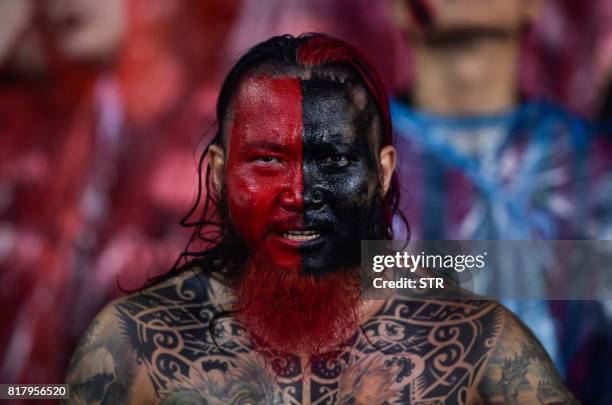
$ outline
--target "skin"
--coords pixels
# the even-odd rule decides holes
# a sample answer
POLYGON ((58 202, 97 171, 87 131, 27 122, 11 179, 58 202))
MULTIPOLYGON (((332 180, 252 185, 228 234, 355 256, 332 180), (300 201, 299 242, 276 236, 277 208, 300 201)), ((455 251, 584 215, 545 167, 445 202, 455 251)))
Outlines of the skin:
POLYGON ((417 18, 406 0, 390 0, 389 5, 393 21, 409 40, 414 60, 414 75, 412 93, 415 107, 434 114, 450 116, 493 114, 515 107, 518 99, 518 65, 523 27, 532 24, 539 14, 542 4, 542 0, 419 0, 427 6, 429 22, 425 27, 417 18))
POLYGON ((260 77, 247 79, 234 104, 234 118, 231 125, 226 177, 228 206, 231 219, 251 251, 258 252, 262 259, 282 267, 299 267, 299 246, 286 242, 281 234, 290 229, 299 229, 303 226, 302 212, 304 201, 303 195, 301 134, 302 130, 300 82, 296 79, 287 77, 281 78, 260 77), (284 119, 259 119, 267 115, 284 119))
MULTIPOLYGON (((501 306, 494 302, 417 300, 395 295, 383 301, 365 301, 360 309, 359 326, 338 351, 313 355, 256 350, 243 324, 226 312, 232 308, 232 292, 218 281, 203 274, 199 269, 192 269, 147 289, 109 304, 93 322, 73 356, 66 379, 74 391, 68 403, 253 404, 345 404, 506 403, 569 403, 573 401, 537 340, 501 306)), ((395 165, 395 149, 385 146, 374 160, 371 151, 372 138, 365 137, 359 120, 367 103, 360 92, 332 85, 322 87, 315 80, 305 86, 293 77, 260 77, 244 83, 241 94, 250 94, 246 108, 256 116, 262 111, 279 110, 278 120, 242 121, 241 100, 236 101, 228 152, 214 146, 209 155, 214 180, 218 189, 227 183, 230 211, 235 219, 257 208, 268 220, 297 211, 308 221, 307 207, 313 207, 314 219, 319 211, 337 221, 334 232, 311 257, 315 264, 330 260, 326 246, 344 238, 344 210, 360 210, 375 191, 378 177, 386 193, 395 165), (286 134, 269 138, 262 156, 248 157, 249 129, 261 134, 272 133, 276 124, 286 134), (301 171, 302 189, 290 189, 301 181, 284 171, 301 171), (313 202, 310 188, 321 188, 320 198, 313 202), (249 187, 234 195, 229 187, 241 187, 243 181, 249 187), (330 119, 323 120, 315 111, 326 111, 330 119), (346 195, 353 196, 351 207, 344 206, 346 195), (350 161, 333 157, 338 151, 350 161), (283 148, 269 144, 280 140, 283 148), (285 200, 288 189, 292 204, 285 200), (266 97, 258 97, 263 87, 266 97), (297 104, 303 113, 295 114, 297 104), (293 93, 291 100, 282 97, 293 93)), ((236 224, 252 249, 280 262, 301 249, 274 239, 262 224, 236 224)))
POLYGON ((363 332, 357 331, 342 351, 326 357, 314 356, 307 358, 285 353, 277 353, 267 359, 254 350, 241 325, 232 318, 221 318, 212 328, 217 347, 208 326, 211 316, 228 307, 227 293, 220 284, 201 275, 187 273, 147 291, 148 299, 137 294, 113 302, 94 320, 72 358, 67 380, 73 389, 70 404, 95 403, 149 403, 178 404, 190 399, 199 404, 317 404, 328 403, 345 404, 420 404, 429 402, 456 403, 463 397, 468 404, 568 404, 577 403, 566 389, 540 344, 520 322, 499 304, 485 301, 462 302, 406 299, 400 296, 391 297, 362 323, 363 332))
POLYGON ((5 0, 0 3, 0 16, 2 16, 2 24, 0 24, 0 66, 4 66, 4 64, 11 54, 16 45, 31 23, 34 9, 32 2, 29 0, 5 0))
POLYGON ((94 0, 44 0, 42 4, 57 45, 62 54, 71 60, 106 62, 112 59, 118 51, 126 29, 126 2, 119 0, 98 1, 94 0))
POLYGON ((542 0, 456 0, 452 1, 444 0, 391 0, 393 11, 393 17, 397 25, 403 29, 415 33, 428 29, 439 31, 461 29, 478 27, 516 31, 525 23, 533 21, 539 15, 542 5, 542 0), (430 20, 429 25, 423 25, 423 19, 418 17, 417 9, 424 9, 430 20))
POLYGON ((372 136, 363 136, 372 133, 373 121, 366 111, 366 97, 361 86, 352 90, 341 83, 316 80, 311 80, 303 82, 303 134, 304 156, 303 166, 305 203, 304 226, 324 230, 326 240, 322 244, 301 249, 303 271, 308 274, 319 274, 322 270, 350 266, 351 256, 357 253, 356 264, 359 259, 359 244, 354 245, 356 239, 375 239, 364 234, 360 226, 369 220, 371 202, 378 191, 377 164, 376 158, 371 151, 376 149, 371 144, 372 136), (344 257, 347 262, 340 262, 344 257))

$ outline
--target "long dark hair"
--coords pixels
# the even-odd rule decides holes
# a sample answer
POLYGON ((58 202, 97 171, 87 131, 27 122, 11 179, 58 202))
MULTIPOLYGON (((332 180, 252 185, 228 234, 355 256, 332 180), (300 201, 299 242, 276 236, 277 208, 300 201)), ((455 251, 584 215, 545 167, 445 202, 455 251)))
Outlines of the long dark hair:
MULTIPOLYGON (((194 229, 185 248, 169 272, 162 276, 149 280, 145 287, 174 275, 185 269, 198 266, 208 274, 216 274, 223 278, 232 276, 226 270, 233 261, 239 262, 245 258, 239 256, 245 252, 228 245, 233 238, 228 237, 232 231, 223 212, 224 207, 219 202, 219 194, 211 185, 211 174, 206 158, 208 151, 213 144, 223 147, 224 124, 232 98, 242 79, 255 69, 264 65, 278 66, 283 69, 288 68, 295 68, 308 71, 319 71, 327 68, 340 69, 356 77, 372 98, 381 118, 381 147, 394 144, 387 94, 381 79, 375 70, 355 48, 340 40, 318 33, 308 33, 296 37, 289 35, 275 36, 255 46, 242 56, 229 72, 221 88, 216 107, 216 117, 217 125, 215 135, 200 156, 198 166, 198 191, 195 203, 187 214, 181 221, 181 226, 194 229)), ((400 190, 397 174, 394 173, 388 190, 383 200, 386 228, 385 236, 391 240, 393 236, 393 219, 396 215, 407 226, 406 218, 399 209, 400 190)))

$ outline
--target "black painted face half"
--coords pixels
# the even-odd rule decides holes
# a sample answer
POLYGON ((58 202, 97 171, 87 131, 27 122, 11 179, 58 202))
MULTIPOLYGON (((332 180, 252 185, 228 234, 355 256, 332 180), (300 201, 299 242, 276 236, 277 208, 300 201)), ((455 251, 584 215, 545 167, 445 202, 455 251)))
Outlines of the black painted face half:
POLYGON ((369 101, 364 89, 360 86, 320 79, 301 80, 302 97, 303 191, 303 227, 306 232, 313 231, 318 237, 303 243, 300 248, 303 274, 321 275, 340 270, 353 268, 360 263, 360 239, 381 239, 380 230, 384 221, 382 198, 379 192, 375 139, 379 135, 374 133, 377 119, 375 109, 368 105, 369 101))

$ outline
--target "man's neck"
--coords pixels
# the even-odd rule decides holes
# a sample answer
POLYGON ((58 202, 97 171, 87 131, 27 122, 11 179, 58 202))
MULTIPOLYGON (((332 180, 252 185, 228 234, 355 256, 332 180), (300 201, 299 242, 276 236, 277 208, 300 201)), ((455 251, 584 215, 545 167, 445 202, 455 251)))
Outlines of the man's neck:
POLYGON ((516 105, 518 89, 517 80, 517 69, 519 49, 519 39, 516 35, 500 38, 473 38, 468 41, 459 41, 442 45, 432 45, 419 41, 413 43, 415 65, 414 98, 416 108, 435 114, 456 116, 461 115, 488 114, 504 111, 516 105))

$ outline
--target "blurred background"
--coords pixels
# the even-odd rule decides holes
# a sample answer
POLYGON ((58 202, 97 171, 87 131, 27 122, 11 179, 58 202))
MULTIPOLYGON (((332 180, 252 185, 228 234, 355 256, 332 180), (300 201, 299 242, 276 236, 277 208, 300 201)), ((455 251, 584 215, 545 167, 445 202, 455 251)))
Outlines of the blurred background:
MULTIPOLYGON (((400 100, 415 87, 415 56, 410 36, 413 31, 402 22, 397 0, 87 0, 0 0, 0 383, 60 383, 79 337, 99 309, 126 289, 136 289, 153 276, 167 272, 185 246, 190 232, 179 227, 179 220, 193 204, 197 190, 197 163, 199 155, 214 132, 216 94, 229 67, 251 46, 271 35, 319 31, 344 39, 361 50, 382 75, 390 94, 400 100)), ((546 100, 597 134, 597 163, 603 165, 612 160, 606 132, 612 109, 612 2, 608 0, 545 0, 520 38, 517 91, 525 99, 546 100)), ((552 304, 548 310, 553 320, 553 338, 561 348, 562 373, 575 394, 588 404, 612 403, 610 372, 610 304, 591 302, 577 308, 552 304)), ((424 26, 430 23, 405 1, 411 19, 424 26)), ((598 182, 603 201, 612 194, 612 183, 598 182)), ((469 9, 481 8, 484 0, 455 0, 469 9)), ((603 229, 580 237, 609 239, 612 235, 603 229)), ((552 233, 549 239, 560 239, 566 234, 552 233)), ((599 178, 602 168, 588 172, 599 178)), ((598 229, 597 216, 591 225, 598 229)))

